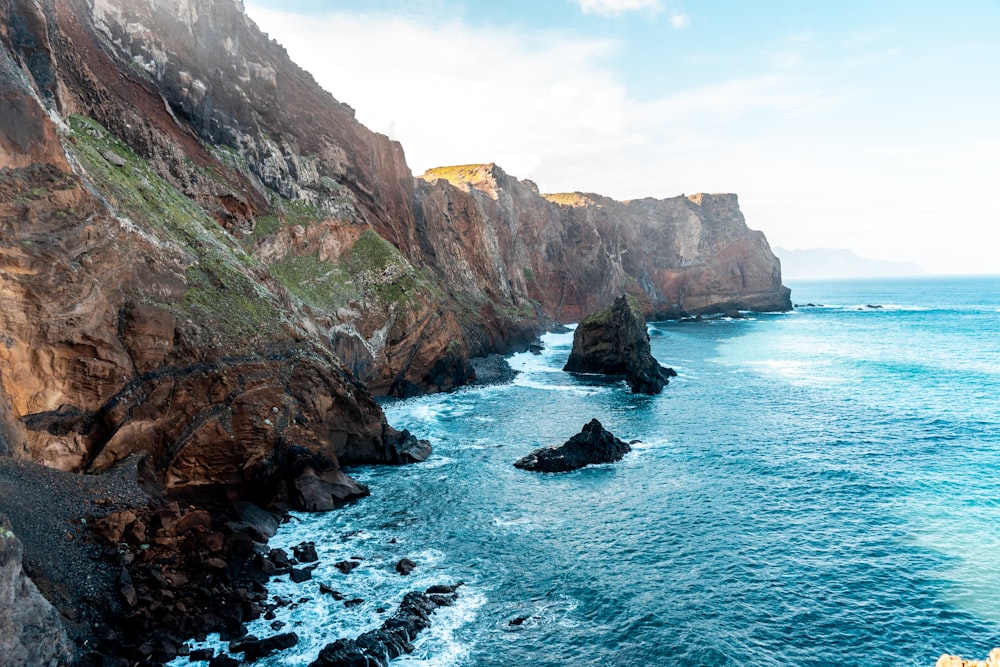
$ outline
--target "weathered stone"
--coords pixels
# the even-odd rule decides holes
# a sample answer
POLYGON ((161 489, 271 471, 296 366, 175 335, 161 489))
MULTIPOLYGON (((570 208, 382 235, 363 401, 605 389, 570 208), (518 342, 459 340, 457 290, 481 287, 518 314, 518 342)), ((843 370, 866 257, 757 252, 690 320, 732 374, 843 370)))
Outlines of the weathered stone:
POLYGON ((430 615, 440 606, 451 603, 457 596, 455 592, 461 584, 450 586, 435 586, 425 592, 413 591, 406 594, 398 610, 377 629, 365 633, 355 639, 339 639, 323 648, 316 660, 310 663, 310 667, 386 667, 389 660, 414 650, 412 642, 420 632, 430 626, 430 615))
POLYGON ((595 373, 615 376, 623 374, 633 393, 658 394, 669 381, 669 377, 677 374, 671 369, 662 367, 651 355, 649 337, 641 310, 637 301, 629 295, 622 295, 614 300, 610 307, 587 317, 578 326, 574 334, 573 348, 564 370, 577 373, 595 373))
POLYGON ((348 574, 356 568, 362 563, 356 560, 344 560, 338 562, 333 565, 344 574, 348 574))
POLYGON ((416 566, 415 562, 407 558, 404 558, 397 562, 395 566, 395 570, 400 574, 405 576, 410 574, 416 566))
POLYGON ((9 522, 0 514, 0 654, 3 664, 48 667, 55 667, 71 663, 73 654, 73 649, 57 612, 47 600, 41 596, 34 584, 24 573, 22 567, 23 545, 9 529, 9 522))
POLYGON ((303 542, 293 548, 293 557, 301 563, 308 563, 317 561, 319 559, 313 542, 303 542))
POLYGON ((246 660, 251 662, 270 655, 275 652, 293 647, 298 643, 298 635, 294 633, 285 633, 262 639, 251 639, 235 643, 231 648, 231 653, 243 653, 246 660))
POLYGON ((290 580, 295 583, 302 583, 312 579, 312 575, 313 567, 301 568, 292 567, 289 574, 290 580))
POLYGON ((593 419, 583 427, 582 431, 560 446, 543 448, 534 451, 514 463, 515 467, 538 472, 564 472, 578 469, 587 465, 613 462, 619 460, 631 450, 630 446, 605 430, 597 419, 593 419))

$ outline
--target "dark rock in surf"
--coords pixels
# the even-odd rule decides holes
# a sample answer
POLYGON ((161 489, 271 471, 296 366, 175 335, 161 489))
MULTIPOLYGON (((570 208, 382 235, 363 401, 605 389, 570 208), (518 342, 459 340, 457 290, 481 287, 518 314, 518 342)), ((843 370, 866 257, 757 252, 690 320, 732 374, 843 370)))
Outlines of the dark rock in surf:
POLYGON ((339 639, 323 648, 316 660, 310 663, 310 667, 387 667, 389 661, 414 650, 412 642, 420 632, 429 627, 431 623, 430 616, 438 607, 452 604, 457 597, 456 589, 462 584, 451 586, 434 586, 423 592, 413 591, 406 594, 398 610, 377 629, 365 633, 354 639, 339 639))
POLYGON ((292 567, 289 575, 292 582, 297 583, 302 583, 312 579, 312 572, 316 565, 304 568, 298 568, 292 567))
POLYGON ((637 301, 631 296, 623 295, 613 301, 609 308, 589 316, 579 324, 574 334, 573 350, 563 370, 576 373, 594 373, 608 375, 624 375, 632 393, 655 394, 660 393, 671 377, 677 374, 671 369, 662 367, 651 354, 648 334, 642 313, 637 301))
POLYGON ((395 570, 400 574, 406 576, 410 574, 416 566, 415 562, 407 558, 402 558, 395 566, 395 570))
POLYGON ((512 368, 506 358, 499 354, 492 354, 474 358, 470 360, 475 371, 475 384, 481 386, 490 385, 507 384, 513 381, 518 372, 512 368))
POLYGON ((231 653, 243 653, 246 660, 251 662, 270 655, 275 652, 293 647, 298 643, 298 636, 294 633, 285 633, 262 639, 250 639, 236 643, 232 646, 231 653))
POLYGON ((301 563, 308 563, 318 561, 318 555, 313 542, 304 542, 292 548, 293 550, 293 557, 301 563))
POLYGON ((630 446, 606 430, 597 419, 593 419, 576 435, 559 447, 549 447, 536 450, 514 463, 515 467, 538 472, 562 472, 574 470, 591 464, 608 463, 618 461, 631 450, 630 446))
POLYGON ((346 560, 340 561, 333 565, 344 574, 348 574, 349 573, 361 564, 356 560, 346 560))

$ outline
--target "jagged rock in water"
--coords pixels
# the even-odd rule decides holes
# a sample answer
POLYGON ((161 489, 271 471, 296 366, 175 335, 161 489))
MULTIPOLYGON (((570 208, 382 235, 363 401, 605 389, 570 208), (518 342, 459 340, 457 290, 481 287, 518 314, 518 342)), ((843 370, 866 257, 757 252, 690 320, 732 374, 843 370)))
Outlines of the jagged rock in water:
POLYGON ((310 663, 310 667, 386 667, 389 661, 414 650, 412 643, 419 633, 431 625, 430 615, 439 607, 451 605, 457 597, 456 591, 461 584, 451 586, 432 586, 423 592, 413 591, 406 594, 398 610, 377 629, 364 633, 356 639, 339 639, 323 648, 316 660, 310 663))
POLYGON ((298 635, 292 632, 280 634, 262 639, 249 639, 236 642, 232 647, 231 652, 236 653, 243 653, 246 661, 251 663, 261 658, 266 657, 277 651, 285 650, 294 646, 298 643, 298 635))
POLYGON ((514 467, 539 472, 564 472, 574 470, 592 464, 608 463, 618 461, 631 450, 630 446, 606 430, 596 418, 585 425, 580 433, 574 436, 561 446, 541 448, 530 453, 516 462, 514 467))
POLYGON ((57 667, 72 663, 73 649, 57 611, 41 594, 22 569, 23 544, 10 530, 7 519, 0 514, 0 664, 11 667, 57 667))
POLYGON ((669 381, 669 377, 677 374, 671 369, 662 367, 651 355, 649 337, 641 310, 637 301, 629 295, 622 295, 614 300, 610 307, 587 317, 578 326, 574 334, 573 350, 563 370, 570 372, 624 375, 633 393, 658 394, 669 381))

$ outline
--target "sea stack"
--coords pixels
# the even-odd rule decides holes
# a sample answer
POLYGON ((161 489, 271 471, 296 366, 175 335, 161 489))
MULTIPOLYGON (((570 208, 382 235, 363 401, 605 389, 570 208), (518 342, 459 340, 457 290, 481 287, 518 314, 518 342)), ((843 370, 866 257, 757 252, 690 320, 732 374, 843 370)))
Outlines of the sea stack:
POLYGON ((537 449, 514 463, 515 467, 538 472, 564 472, 578 469, 593 464, 616 462, 631 450, 630 446, 607 431, 597 419, 592 419, 581 431, 559 447, 548 447, 537 449))
POLYGON ((669 377, 677 376, 673 369, 662 367, 651 354, 649 337, 640 307, 635 298, 628 295, 622 295, 614 300, 609 308, 588 316, 578 326, 575 332, 572 352, 564 368, 567 372, 613 375, 624 375, 632 393, 658 394, 669 381, 669 377))

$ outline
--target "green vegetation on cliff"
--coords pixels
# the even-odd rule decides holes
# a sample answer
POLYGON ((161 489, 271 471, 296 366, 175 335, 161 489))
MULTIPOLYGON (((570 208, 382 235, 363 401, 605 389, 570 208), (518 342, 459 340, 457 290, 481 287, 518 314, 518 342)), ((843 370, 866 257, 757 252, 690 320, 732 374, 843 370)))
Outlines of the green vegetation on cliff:
POLYGON ((211 329, 211 334, 223 340, 251 341, 273 332, 280 319, 280 309, 274 296, 248 274, 259 264, 228 233, 199 206, 154 171, 147 162, 93 119, 74 115, 70 120, 71 130, 70 150, 114 210, 128 219, 123 224, 134 225, 140 233, 147 233, 159 243, 173 246, 185 256, 187 289, 180 302, 163 302, 149 294, 134 294, 137 299, 159 305, 211 329))
POLYGON ((543 198, 553 203, 563 206, 578 207, 582 207, 594 204, 593 199, 580 192, 574 192, 570 193, 562 193, 546 194, 542 195, 543 198))
POLYGON ((271 265, 270 271, 287 289, 305 304, 317 309, 329 312, 357 301, 364 302, 368 307, 387 312, 398 307, 412 307, 431 296, 441 297, 441 293, 425 275, 417 269, 389 242, 372 229, 366 229, 346 252, 335 261, 319 259, 318 254, 300 255, 290 254, 271 265))
POLYGON ((270 267, 271 273, 293 294, 305 304, 313 308, 325 311, 332 311, 358 298, 359 294, 350 276, 339 264, 319 259, 318 254, 300 256, 289 255, 270 267))

